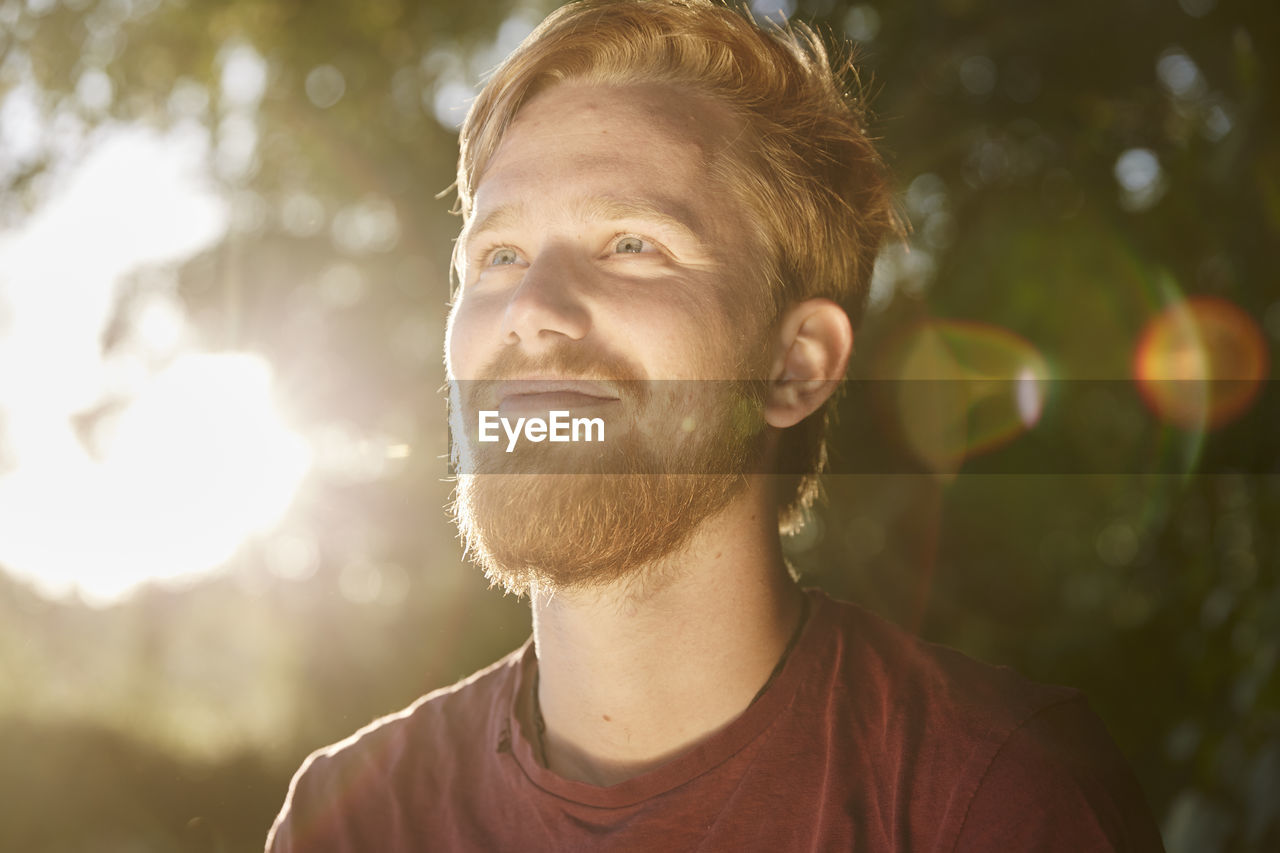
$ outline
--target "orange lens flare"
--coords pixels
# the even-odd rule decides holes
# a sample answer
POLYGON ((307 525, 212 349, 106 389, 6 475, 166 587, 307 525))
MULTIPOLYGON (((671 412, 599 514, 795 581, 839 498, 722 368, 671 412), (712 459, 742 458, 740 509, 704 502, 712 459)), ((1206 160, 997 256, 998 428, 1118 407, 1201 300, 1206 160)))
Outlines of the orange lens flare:
POLYGON ((1175 303, 1152 319, 1142 333, 1133 358, 1133 374, 1144 403, 1156 416, 1169 423, 1188 430, 1219 428, 1239 418, 1251 406, 1268 374, 1269 362, 1265 341, 1256 322, 1233 303, 1214 297, 1194 297, 1175 303))

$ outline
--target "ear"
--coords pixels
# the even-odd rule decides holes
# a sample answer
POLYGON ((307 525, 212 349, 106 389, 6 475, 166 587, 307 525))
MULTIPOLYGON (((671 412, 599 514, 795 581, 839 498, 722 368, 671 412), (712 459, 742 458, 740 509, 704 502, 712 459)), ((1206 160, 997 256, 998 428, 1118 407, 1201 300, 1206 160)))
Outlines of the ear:
POLYGON ((782 429, 795 425, 822 406, 833 393, 844 376, 853 347, 853 330, 847 313, 834 302, 825 298, 814 298, 790 306, 783 314, 774 338, 775 353, 765 397, 764 413, 767 424, 782 429))

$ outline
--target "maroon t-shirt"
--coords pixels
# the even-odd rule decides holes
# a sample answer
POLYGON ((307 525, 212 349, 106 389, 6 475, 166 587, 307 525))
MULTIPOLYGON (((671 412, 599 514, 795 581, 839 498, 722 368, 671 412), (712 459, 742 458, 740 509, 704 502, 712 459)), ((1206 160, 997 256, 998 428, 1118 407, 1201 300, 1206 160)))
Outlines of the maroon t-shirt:
POLYGON ((607 788, 565 779, 539 764, 530 740, 530 692, 536 660, 531 643, 457 685, 434 693, 305 760, 266 844, 274 853, 386 853, 429 850, 1022 851, 1162 850, 1160 837, 1134 777, 1101 723, 1078 691, 1030 683, 1008 668, 985 666, 953 650, 919 640, 862 609, 810 591, 811 614, 791 654, 764 693, 732 723, 666 765, 607 788))

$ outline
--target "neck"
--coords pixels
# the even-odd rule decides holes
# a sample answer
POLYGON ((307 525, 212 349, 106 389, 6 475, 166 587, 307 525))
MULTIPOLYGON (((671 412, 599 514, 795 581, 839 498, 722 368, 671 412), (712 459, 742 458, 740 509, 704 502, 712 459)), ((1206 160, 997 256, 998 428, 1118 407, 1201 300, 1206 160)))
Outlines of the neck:
POLYGON ((773 520, 777 516, 765 488, 754 482, 722 512, 702 525, 689 545, 657 566, 644 566, 635 579, 603 590, 554 592, 532 589, 534 638, 539 664, 538 702, 545 725, 543 748, 547 766, 564 777, 609 786, 661 765, 728 724, 746 708, 768 680, 799 623, 802 602, 800 592, 787 574, 773 520))

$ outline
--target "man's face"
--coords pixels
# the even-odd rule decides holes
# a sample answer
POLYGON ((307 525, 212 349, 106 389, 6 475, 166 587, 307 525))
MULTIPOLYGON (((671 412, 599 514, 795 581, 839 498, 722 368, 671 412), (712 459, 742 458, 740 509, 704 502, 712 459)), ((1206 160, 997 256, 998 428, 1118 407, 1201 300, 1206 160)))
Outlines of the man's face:
POLYGON ((765 318, 750 310, 759 281, 742 216, 710 170, 736 129, 730 116, 716 104, 665 87, 560 85, 540 94, 520 111, 478 183, 473 217, 462 235, 465 269, 449 323, 446 356, 459 483, 456 516, 469 548, 493 578, 514 589, 533 581, 562 588, 606 582, 671 551, 741 488, 743 471, 755 458, 760 429, 749 399, 729 381, 762 375, 765 318), (507 455, 505 439, 482 447, 475 440, 478 409, 496 409, 511 420, 564 407, 576 415, 604 418, 610 447, 533 445, 507 455), (546 460, 557 457, 564 474, 549 473, 546 460), (564 389, 551 383, 567 379, 582 383, 564 389))

